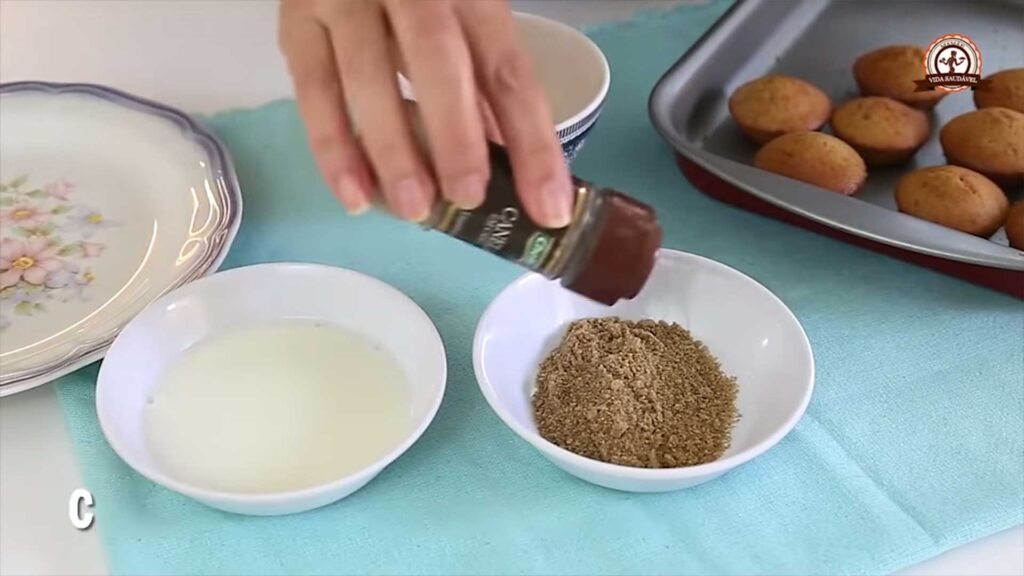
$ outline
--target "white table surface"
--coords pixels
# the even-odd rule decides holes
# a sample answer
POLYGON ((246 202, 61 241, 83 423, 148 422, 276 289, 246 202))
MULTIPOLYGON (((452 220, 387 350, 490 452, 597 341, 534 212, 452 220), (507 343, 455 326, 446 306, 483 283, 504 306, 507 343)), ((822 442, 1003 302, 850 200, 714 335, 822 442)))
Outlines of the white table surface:
MULTIPOLYGON (((84 81, 110 85, 193 112, 207 113, 230 108, 253 106, 291 95, 289 81, 275 42, 276 2, 259 0, 91 1, 0 0, 0 82, 27 80, 84 81)), ((106 574, 106 566, 97 531, 102 529, 102 517, 92 531, 80 532, 70 526, 67 511, 68 496, 82 484, 53 388, 45 387, 0 400, 0 575, 106 574)), ((1024 528, 1019 527, 975 542, 901 573, 919 575, 1024 575, 1024 528)), ((619 19, 638 9, 669 6, 673 2, 609 0, 512 0, 516 9, 543 14, 575 25, 619 19)))

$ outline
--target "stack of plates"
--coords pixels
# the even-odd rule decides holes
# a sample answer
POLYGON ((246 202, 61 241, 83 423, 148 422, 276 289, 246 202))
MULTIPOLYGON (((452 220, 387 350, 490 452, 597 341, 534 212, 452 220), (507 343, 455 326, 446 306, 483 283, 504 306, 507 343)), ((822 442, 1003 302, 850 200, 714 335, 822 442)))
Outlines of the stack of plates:
POLYGON ((31 83, 0 84, 0 277, 0 396, 35 387, 101 358, 123 325, 157 297, 220 266, 240 223, 242 200, 231 160, 218 140, 180 111, 97 85, 31 83))

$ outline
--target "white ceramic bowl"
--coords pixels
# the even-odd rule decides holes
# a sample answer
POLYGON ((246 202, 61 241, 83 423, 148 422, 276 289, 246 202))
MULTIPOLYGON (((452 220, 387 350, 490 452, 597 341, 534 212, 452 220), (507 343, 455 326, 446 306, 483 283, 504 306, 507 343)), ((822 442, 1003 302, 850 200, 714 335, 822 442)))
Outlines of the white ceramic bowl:
POLYGON ((155 483, 225 511, 257 515, 274 515, 304 511, 334 502, 361 488, 418 440, 435 415, 441 403, 446 381, 446 360, 442 342, 431 320, 414 302, 394 288, 378 280, 353 271, 314 264, 277 263, 256 265, 222 272, 187 285, 155 301, 125 326, 109 351, 99 373, 96 396, 99 423, 111 447, 132 468, 155 483), (212 491, 181 481, 160 466, 147 445, 143 419, 146 398, 162 370, 194 343, 211 336, 254 323, 291 318, 322 320, 356 332, 384 347, 403 369, 412 390, 413 431, 380 460, 352 474, 315 487, 291 492, 245 494, 212 491))
POLYGON ((610 68, 605 56, 596 44, 582 32, 564 23, 531 14, 518 12, 514 14, 520 38, 526 51, 531 55, 534 70, 548 97, 556 129, 566 160, 571 162, 581 149, 589 132, 598 120, 610 86, 611 79, 610 68))
MULTIPOLYGON (((557 135, 567 162, 574 160, 586 141, 587 136, 599 118, 610 87, 611 73, 607 60, 600 48, 588 37, 577 29, 558 21, 527 13, 514 12, 515 23, 524 50, 530 55, 535 73, 549 101, 557 135)), ((400 88, 405 99, 416 100, 415 90, 405 75, 399 74, 400 88)))
POLYGON ((583 298, 538 275, 525 275, 501 292, 481 317, 475 335, 473 355, 475 373, 484 396, 494 411, 516 433, 557 466, 579 478, 609 488, 638 492, 658 492, 682 489, 711 480, 769 450, 793 428, 806 409, 813 387, 814 367, 811 349, 802 327, 787 307, 766 288, 734 269, 699 256, 662 249, 649 282, 635 299, 608 308, 583 298), (635 320, 649 318, 679 323, 707 345, 729 375, 735 376, 739 387, 738 404, 741 417, 734 430, 730 449, 719 460, 698 466, 667 469, 646 469, 605 463, 574 454, 543 439, 536 430, 531 401, 538 365, 560 342, 569 323, 580 318, 614 316, 635 320))

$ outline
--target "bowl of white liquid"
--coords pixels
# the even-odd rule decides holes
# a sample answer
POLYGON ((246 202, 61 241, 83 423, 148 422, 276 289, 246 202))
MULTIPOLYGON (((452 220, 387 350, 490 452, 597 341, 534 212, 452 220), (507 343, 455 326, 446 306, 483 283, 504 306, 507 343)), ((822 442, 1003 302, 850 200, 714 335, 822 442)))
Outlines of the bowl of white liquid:
POLYGON ((426 429, 440 406, 447 377, 443 344, 431 320, 412 300, 387 284, 357 272, 320 265, 283 263, 256 265, 222 272, 177 289, 149 306, 125 327, 107 354, 99 374, 96 397, 99 422, 110 445, 129 466, 156 483, 219 509, 242 514, 271 515, 300 512, 335 502, 364 486, 412 445, 426 429))

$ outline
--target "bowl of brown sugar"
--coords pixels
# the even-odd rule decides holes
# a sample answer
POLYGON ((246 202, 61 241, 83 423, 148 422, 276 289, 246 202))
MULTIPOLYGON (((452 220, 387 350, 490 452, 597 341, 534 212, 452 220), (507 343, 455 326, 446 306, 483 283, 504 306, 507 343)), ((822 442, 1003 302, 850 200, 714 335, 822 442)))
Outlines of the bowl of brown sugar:
POLYGON ((784 303, 756 281, 730 267, 696 255, 662 249, 647 284, 636 298, 608 307, 582 297, 536 274, 524 275, 501 292, 482 315, 474 338, 473 365, 483 396, 504 423, 555 465, 586 481, 613 489, 638 492, 658 492, 682 489, 709 481, 768 451, 793 429, 809 403, 814 381, 814 363, 810 345, 800 323, 784 303))

